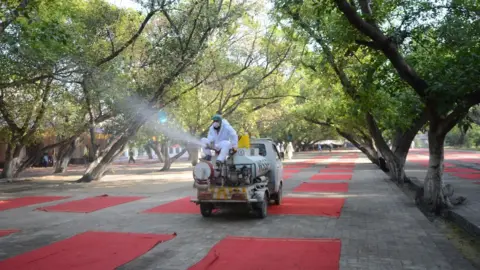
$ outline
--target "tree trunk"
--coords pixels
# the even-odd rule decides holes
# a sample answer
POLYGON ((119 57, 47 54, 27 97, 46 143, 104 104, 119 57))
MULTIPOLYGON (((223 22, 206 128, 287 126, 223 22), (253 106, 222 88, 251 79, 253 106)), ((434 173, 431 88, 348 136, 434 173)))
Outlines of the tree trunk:
POLYGON ((54 173, 64 173, 67 169, 70 162, 72 156, 80 140, 77 136, 76 138, 72 138, 68 143, 60 147, 57 156, 57 161, 55 165, 55 168, 54 173))
POLYGON ((451 204, 443 193, 443 184, 444 150, 445 135, 438 132, 437 131, 434 125, 430 127, 428 132, 429 148, 429 164, 427 174, 424 183, 424 203, 429 206, 432 211, 438 214, 444 209, 450 207, 451 204))
POLYGON ((162 152, 164 156, 163 159, 164 159, 163 166, 161 169, 161 171, 166 171, 170 169, 171 165, 171 163, 169 155, 169 147, 168 140, 161 144, 161 154, 162 152))
POLYGON ((148 156, 148 157, 150 160, 153 159, 153 156, 151 147, 150 147, 147 143, 144 147, 145 150, 148 156))
POLYGON ((163 167, 162 167, 161 171, 166 171, 170 169, 172 164, 179 158, 184 154, 187 152, 187 148, 185 148, 177 154, 171 158, 168 155, 168 146, 167 144, 165 155, 169 157, 168 159, 166 158, 165 157, 166 162, 165 162, 163 167))
POLYGON ((17 177, 16 176, 21 159, 21 151, 22 151, 24 147, 23 145, 15 144, 14 145, 10 144, 7 147, 5 158, 4 167, 2 172, 0 176, 0 180, 2 178, 11 179, 15 177, 17 177))
POLYGON ((458 142, 458 146, 464 146, 466 137, 466 131, 464 131, 461 127, 460 130, 460 136, 458 142))
POLYGON ((145 123, 147 119, 143 115, 138 115, 136 119, 132 122, 122 135, 119 135, 118 138, 112 140, 109 144, 95 160, 89 164, 89 165, 83 176, 76 182, 90 182, 96 180, 100 180, 103 176, 111 163, 116 157, 124 151, 125 147, 130 139, 137 133, 139 128, 145 123))
POLYGON ((379 165, 379 161, 377 152, 373 146, 373 143, 371 138, 366 138, 363 140, 358 139, 352 134, 343 131, 337 128, 337 133, 346 139, 350 142, 358 149, 367 156, 368 159, 374 164, 379 165))
POLYGON ((91 146, 89 150, 89 158, 90 160, 94 160, 97 158, 98 154, 98 148, 96 144, 95 132, 95 128, 94 127, 90 127, 92 128, 89 128, 90 138, 90 142, 91 146))
POLYGON ((189 161, 191 161, 192 166, 194 166, 199 162, 200 154, 200 150, 195 146, 187 146, 187 150, 189 154, 189 161))
POLYGON ((424 123, 423 116, 417 120, 412 127, 401 135, 397 134, 394 146, 390 149, 384 138, 373 117, 370 113, 366 113, 367 126, 375 142, 377 148, 385 160, 390 178, 401 185, 405 182, 410 180, 406 176, 404 168, 407 155, 412 141, 418 131, 424 123), (395 152, 391 150, 395 149, 395 152))
POLYGON ((158 142, 153 142, 155 143, 150 143, 149 146, 155 153, 157 156, 157 160, 158 158, 159 162, 163 163, 165 159, 163 155, 162 149, 161 148, 161 144, 158 142))
POLYGON ((20 173, 29 168, 33 166, 40 160, 41 160, 43 155, 45 151, 49 151, 47 150, 43 150, 46 148, 41 148, 40 145, 36 145, 28 151, 27 152, 27 156, 23 159, 21 161, 18 165, 16 170, 14 173, 14 178, 18 177, 20 173))
POLYGON ((103 176, 111 163, 118 155, 122 153, 129 140, 130 136, 124 134, 117 140, 113 141, 107 151, 100 155, 90 164, 82 177, 76 182, 90 182, 96 180, 100 180, 103 176))

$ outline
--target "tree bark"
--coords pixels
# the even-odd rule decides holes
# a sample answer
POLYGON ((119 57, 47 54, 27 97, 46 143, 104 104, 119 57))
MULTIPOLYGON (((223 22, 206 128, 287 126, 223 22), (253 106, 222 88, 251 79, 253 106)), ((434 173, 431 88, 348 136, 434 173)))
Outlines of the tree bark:
POLYGON ((346 139, 350 142, 358 149, 367 156, 368 159, 374 164, 379 165, 379 161, 377 152, 374 147, 371 139, 367 140, 362 140, 355 138, 355 136, 346 132, 342 131, 341 130, 337 128, 337 133, 346 139))
POLYGON ((424 183, 424 203, 429 206, 432 211, 438 214, 445 208, 451 207, 451 204, 443 193, 443 178, 444 156, 444 145, 445 135, 437 132, 435 126, 431 126, 428 132, 429 148, 429 164, 427 174, 424 183))
POLYGON ((195 166, 199 161, 200 155, 200 151, 198 147, 196 146, 188 146, 187 144, 187 149, 189 156, 189 161, 191 162, 192 166, 195 166))
POLYGON ((165 159, 163 155, 162 149, 161 148, 161 144, 159 144, 159 142, 148 143, 149 148, 154 151, 156 155, 159 162, 163 163, 165 159))
POLYGON ((137 115, 136 119, 132 121, 132 122, 123 134, 119 135, 115 140, 114 138, 99 156, 92 162, 89 165, 87 169, 84 174, 77 182, 89 182, 101 179, 105 173, 111 163, 118 155, 122 153, 129 140, 137 133, 139 128, 144 125, 147 120, 145 116, 137 115))
POLYGON ((8 144, 5 157, 5 161, 3 170, 0 176, 0 180, 2 178, 10 179, 14 178, 17 173, 19 165, 20 165, 21 157, 21 152, 24 148, 24 146, 19 144, 8 144))
POLYGON ((388 173, 392 180, 401 184, 409 180, 405 173, 404 167, 409 150, 412 142, 418 132, 425 124, 427 119, 426 116, 426 112, 422 112, 414 121, 410 127, 406 131, 397 130, 396 135, 392 144, 392 149, 390 149, 382 135, 374 119, 371 114, 367 114, 367 125, 378 149, 385 160, 388 168, 388 173))
POLYGON ((70 162, 72 156, 80 140, 78 137, 74 137, 69 140, 69 142, 64 145, 60 147, 57 156, 57 161, 56 161, 54 173, 64 173, 67 169, 70 162))
POLYGON ((145 150, 148 156, 148 157, 150 160, 153 159, 152 149, 147 143, 144 147, 145 150))
POLYGON ((171 158, 169 157, 168 152, 168 144, 165 144, 165 148, 164 146, 165 152, 165 161, 161 171, 166 171, 170 169, 172 164, 179 158, 184 154, 187 152, 187 148, 185 148, 177 154, 171 158))
POLYGON ((94 161, 90 163, 87 169, 82 177, 76 182, 89 182, 101 179, 105 173, 112 161, 120 154, 121 154, 128 142, 131 136, 125 134, 120 136, 117 140, 113 141, 107 151, 98 156, 94 161))
POLYGON ((162 166, 161 171, 165 171, 170 169, 171 165, 169 153, 168 140, 161 144, 161 153, 163 153, 164 157, 163 168, 162 166))

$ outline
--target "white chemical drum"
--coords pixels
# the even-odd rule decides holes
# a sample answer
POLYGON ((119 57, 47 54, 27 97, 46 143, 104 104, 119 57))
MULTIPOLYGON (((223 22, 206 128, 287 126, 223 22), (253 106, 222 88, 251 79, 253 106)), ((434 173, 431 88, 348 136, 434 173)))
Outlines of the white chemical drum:
POLYGON ((193 174, 195 180, 200 180, 200 181, 209 179, 213 176, 214 172, 214 168, 212 163, 208 162, 200 162, 194 167, 193 174))

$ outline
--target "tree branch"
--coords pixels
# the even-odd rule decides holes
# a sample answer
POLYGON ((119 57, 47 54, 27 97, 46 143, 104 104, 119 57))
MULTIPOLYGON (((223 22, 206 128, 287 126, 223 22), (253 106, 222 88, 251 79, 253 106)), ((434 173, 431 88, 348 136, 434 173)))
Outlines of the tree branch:
POLYGON ((441 123, 441 130, 440 132, 445 134, 449 132, 457 123, 467 115, 471 107, 475 105, 480 103, 480 91, 478 90, 470 94, 465 96, 463 100, 459 102, 459 103, 453 111, 445 117, 445 118, 441 123))
POLYGON ((335 0, 336 4, 339 9, 345 16, 352 26, 365 35, 371 38, 389 60, 397 71, 400 77, 408 83, 416 92, 421 98, 426 99, 426 92, 428 88, 427 82, 421 78, 409 64, 405 60, 398 50, 395 43, 393 42, 376 27, 362 19, 346 0, 335 0))
POLYGON ((132 44, 139 37, 150 20, 158 11, 157 9, 150 11, 146 16, 136 33, 124 44, 118 49, 113 52, 108 56, 98 61, 98 62, 94 65, 98 67, 110 61, 116 57, 132 44))
POLYGON ((53 79, 54 78, 50 78, 47 82, 43 94, 41 102, 41 106, 32 126, 29 130, 25 137, 26 138, 28 138, 33 135, 36 131, 38 127, 41 120, 42 120, 45 113, 46 108, 46 104, 48 100, 48 96, 49 96, 51 90, 51 86, 53 79))

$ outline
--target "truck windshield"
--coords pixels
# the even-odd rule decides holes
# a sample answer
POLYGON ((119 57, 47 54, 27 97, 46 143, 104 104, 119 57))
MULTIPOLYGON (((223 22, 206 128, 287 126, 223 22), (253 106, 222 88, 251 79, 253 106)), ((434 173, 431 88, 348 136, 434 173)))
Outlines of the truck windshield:
POLYGON ((265 156, 267 155, 267 151, 265 145, 263 144, 251 144, 251 148, 259 149, 259 153, 261 156, 265 156))

